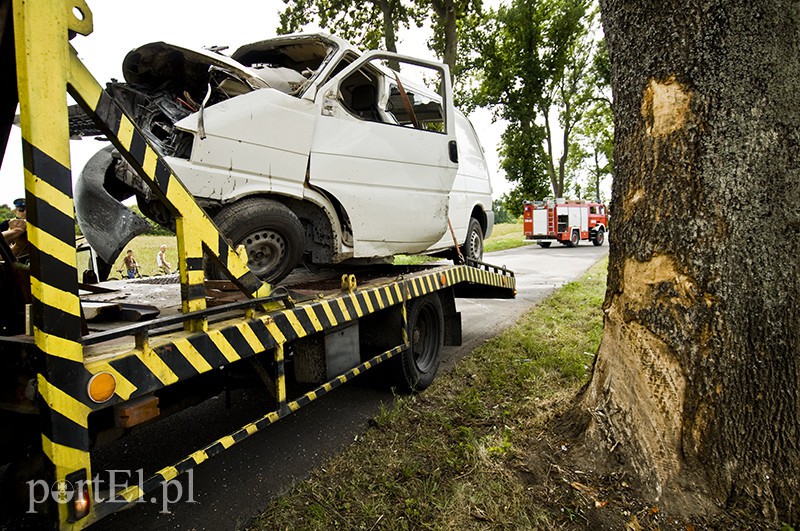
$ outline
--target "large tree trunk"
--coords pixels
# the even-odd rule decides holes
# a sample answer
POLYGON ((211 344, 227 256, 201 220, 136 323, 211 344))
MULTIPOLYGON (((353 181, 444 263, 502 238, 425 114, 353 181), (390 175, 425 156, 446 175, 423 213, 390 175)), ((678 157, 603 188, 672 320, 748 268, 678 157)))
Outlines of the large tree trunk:
POLYGON ((800 222, 800 3, 788 0, 674 0, 601 0, 602 17, 612 62, 612 82, 615 95, 615 174, 612 205, 614 215, 604 334, 594 371, 581 402, 592 414, 587 440, 603 444, 633 467, 654 501, 675 511, 705 513, 722 508, 743 507, 788 522, 800 522, 800 285, 797 246, 800 222))

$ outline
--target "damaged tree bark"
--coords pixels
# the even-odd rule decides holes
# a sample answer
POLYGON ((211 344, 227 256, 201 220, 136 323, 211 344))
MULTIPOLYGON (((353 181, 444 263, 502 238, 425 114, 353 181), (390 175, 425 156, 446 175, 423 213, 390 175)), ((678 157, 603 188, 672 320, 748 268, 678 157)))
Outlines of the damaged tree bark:
POLYGON ((788 0, 675 0, 601 0, 602 17, 610 52, 615 103, 615 175, 612 205, 613 246, 610 259, 604 335, 591 380, 578 400, 592 414, 586 434, 588 443, 603 445, 634 469, 651 500, 679 514, 708 514, 722 509, 743 508, 779 522, 800 522, 800 284, 797 252, 800 218, 800 3, 788 0))

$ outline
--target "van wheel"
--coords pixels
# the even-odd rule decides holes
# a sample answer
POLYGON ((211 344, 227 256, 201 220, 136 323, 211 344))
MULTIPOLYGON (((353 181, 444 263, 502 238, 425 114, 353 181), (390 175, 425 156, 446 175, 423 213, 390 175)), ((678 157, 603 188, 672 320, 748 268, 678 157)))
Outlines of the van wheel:
POLYGON ((544 248, 548 248, 551 246, 551 242, 540 242, 536 243, 541 247, 544 248))
POLYGON ((414 392, 426 389, 433 381, 439 366, 441 350, 444 339, 444 319, 442 306, 438 295, 434 293, 416 299, 411 302, 408 309, 407 328, 410 348, 398 355, 395 364, 395 373, 397 384, 402 390, 414 392))
POLYGON ((479 222, 474 218, 470 218, 468 228, 466 241, 462 249, 462 254, 466 257, 476 260, 481 261, 483 260, 483 232, 479 222))
MULTIPOLYGON (((304 250, 304 232, 302 224, 297 217, 288 207, 277 201, 263 198, 245 198, 221 210, 213 219, 223 234, 237 246, 244 245, 247 255, 249 269, 261 279, 274 284, 286 277, 298 263, 304 250)), ((225 276, 215 264, 209 263, 207 269, 208 278, 224 280, 225 276)))
POLYGON ((597 231, 595 236, 592 240, 593 245, 596 246, 602 246, 604 242, 605 238, 604 235, 604 231, 602 228, 597 231))

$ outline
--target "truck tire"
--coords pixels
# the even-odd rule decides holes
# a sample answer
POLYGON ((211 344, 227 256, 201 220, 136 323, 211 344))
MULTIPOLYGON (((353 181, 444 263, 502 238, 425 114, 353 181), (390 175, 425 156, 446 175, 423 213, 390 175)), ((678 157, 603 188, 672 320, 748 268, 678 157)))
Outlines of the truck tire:
POLYGON ((483 261, 483 231, 479 222, 474 218, 470 218, 465 244, 462 249, 462 253, 465 257, 480 261, 483 261))
POLYGON ((441 350, 444 340, 444 317, 442 305, 438 295, 434 293, 415 299, 409 304, 407 318, 407 328, 410 348, 406 350, 397 356, 395 366, 395 380, 400 389, 407 392, 415 392, 425 390, 433 381, 439 366, 441 350))
POLYGON ((596 232, 595 236, 592 240, 593 245, 596 246, 602 246, 604 242, 605 238, 604 234, 604 230, 601 228, 596 232))
MULTIPOLYGON (((222 232, 235 246, 244 245, 248 256, 248 268, 262 280, 275 284, 287 276, 299 262, 304 250, 304 232, 302 224, 294 213, 288 207, 277 201, 263 198, 245 198, 224 208, 214 217, 214 221, 222 232)), ((208 277, 212 279, 225 279, 224 275, 215 264, 209 263, 207 270, 208 277)))
POLYGON ((551 246, 551 242, 537 242, 538 245, 543 248, 548 248, 551 246))
POLYGON ((569 242, 567 244, 568 247, 576 247, 579 245, 580 241, 580 233, 577 231, 573 231, 570 238, 569 242))

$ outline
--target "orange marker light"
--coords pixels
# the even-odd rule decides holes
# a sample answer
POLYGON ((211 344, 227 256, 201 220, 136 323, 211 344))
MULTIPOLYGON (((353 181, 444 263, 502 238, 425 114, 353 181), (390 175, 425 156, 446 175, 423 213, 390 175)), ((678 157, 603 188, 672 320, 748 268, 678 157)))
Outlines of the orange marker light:
POLYGON ((102 403, 108 401, 114 394, 116 387, 116 380, 114 376, 107 372, 100 372, 92 377, 89 382, 87 388, 89 396, 95 403, 102 403))

